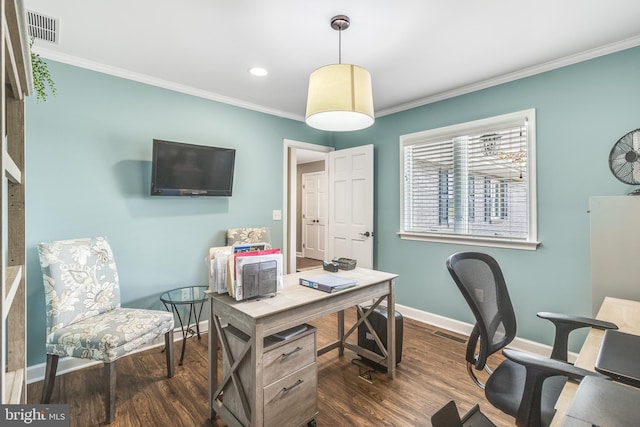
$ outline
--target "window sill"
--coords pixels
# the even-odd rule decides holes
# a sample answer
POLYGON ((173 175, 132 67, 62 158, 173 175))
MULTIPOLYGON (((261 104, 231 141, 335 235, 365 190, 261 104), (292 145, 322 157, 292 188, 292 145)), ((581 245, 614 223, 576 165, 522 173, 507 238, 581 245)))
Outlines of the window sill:
POLYGON ((540 242, 536 242, 517 240, 507 240, 507 239, 475 237, 455 235, 435 234, 428 234, 404 232, 397 232, 401 239, 408 240, 413 240, 443 243, 459 244, 513 249, 528 250, 536 250, 540 242))

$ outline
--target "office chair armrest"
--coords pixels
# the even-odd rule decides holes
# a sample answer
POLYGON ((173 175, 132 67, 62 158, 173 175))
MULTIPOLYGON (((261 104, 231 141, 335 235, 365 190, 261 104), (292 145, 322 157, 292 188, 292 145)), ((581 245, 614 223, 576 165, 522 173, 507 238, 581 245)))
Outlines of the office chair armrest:
POLYGON ((617 325, 613 323, 585 317, 563 314, 547 312, 539 312, 536 316, 551 321, 555 327, 555 336, 551 358, 567 362, 568 350, 568 338, 570 333, 574 330, 585 327, 590 327, 598 329, 618 329, 617 325))
POLYGON ((508 349, 504 349, 502 352, 507 359, 524 366, 526 373, 525 385, 522 398, 516 418, 516 425, 521 426, 534 426, 539 425, 540 420, 542 396, 542 386, 545 379, 554 376, 564 376, 572 380, 580 380, 586 376, 597 376, 603 378, 608 378, 599 373, 583 369, 562 361, 546 358, 536 355, 508 349))
POLYGON ((528 370, 536 370, 538 375, 543 379, 553 376, 562 375, 574 380, 579 380, 587 376, 597 376, 607 378, 606 376, 596 372, 577 367, 569 363, 563 361, 551 359, 534 354, 519 351, 511 349, 504 349, 502 352, 506 358, 524 366, 528 370))

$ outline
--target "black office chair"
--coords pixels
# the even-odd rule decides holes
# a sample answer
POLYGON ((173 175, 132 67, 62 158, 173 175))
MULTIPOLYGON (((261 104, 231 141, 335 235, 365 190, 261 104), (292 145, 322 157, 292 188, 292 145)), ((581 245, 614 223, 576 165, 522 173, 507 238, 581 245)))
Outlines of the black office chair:
POLYGON ((431 418, 432 427, 495 427, 497 426, 481 412, 478 404, 474 405, 463 417, 460 417, 455 401, 451 400, 435 413, 431 418))
POLYGON ((575 367, 567 362, 567 345, 569 333, 577 328, 590 327, 601 329, 618 329, 615 324, 588 318, 543 312, 537 313, 539 317, 550 320, 557 327, 551 359, 504 348, 516 337, 516 319, 502 272, 496 260, 487 254, 474 252, 462 252, 451 255, 446 262, 448 270, 474 314, 476 322, 468 341, 466 351, 467 369, 474 382, 484 389, 487 400, 497 408, 516 418, 516 425, 522 427, 548 426, 554 416, 554 406, 567 378, 579 380, 588 375, 602 375, 575 367), (487 359, 501 349, 506 359, 492 372, 486 365, 487 359), (484 385, 475 375, 474 370, 486 370, 490 374, 484 385))

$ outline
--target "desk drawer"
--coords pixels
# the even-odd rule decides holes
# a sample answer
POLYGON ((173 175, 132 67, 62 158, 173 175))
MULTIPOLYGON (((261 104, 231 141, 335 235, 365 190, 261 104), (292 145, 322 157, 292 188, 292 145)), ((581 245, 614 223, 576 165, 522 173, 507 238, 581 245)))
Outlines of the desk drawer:
POLYGON ((317 396, 317 365, 314 363, 264 388, 264 423, 265 427, 278 426, 295 426, 300 425, 315 417, 317 410, 316 404, 317 396))
POLYGON ((310 332, 296 338, 292 338, 270 348, 267 348, 263 356, 263 384, 266 386, 307 365, 315 362, 316 356, 315 333, 315 327, 310 332))

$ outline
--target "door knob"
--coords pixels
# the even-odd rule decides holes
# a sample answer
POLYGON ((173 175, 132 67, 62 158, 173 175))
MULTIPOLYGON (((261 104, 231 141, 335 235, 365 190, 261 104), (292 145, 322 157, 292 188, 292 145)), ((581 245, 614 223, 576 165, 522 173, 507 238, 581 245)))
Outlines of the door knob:
POLYGON ((366 233, 358 233, 360 234, 364 236, 364 237, 368 237, 373 236, 373 235, 372 231, 371 233, 368 231, 364 232, 366 233))

